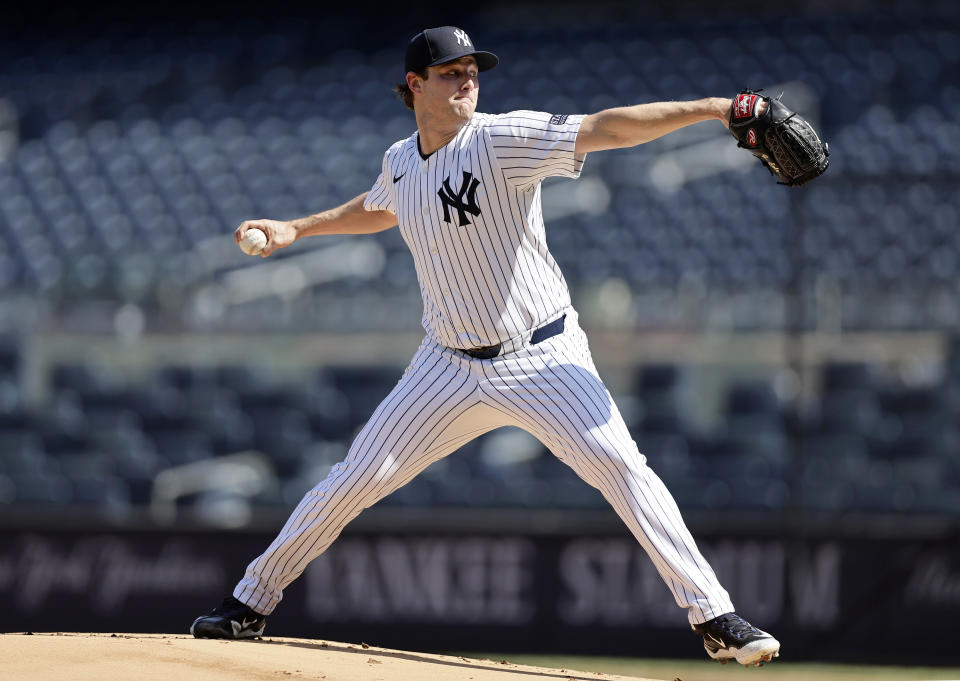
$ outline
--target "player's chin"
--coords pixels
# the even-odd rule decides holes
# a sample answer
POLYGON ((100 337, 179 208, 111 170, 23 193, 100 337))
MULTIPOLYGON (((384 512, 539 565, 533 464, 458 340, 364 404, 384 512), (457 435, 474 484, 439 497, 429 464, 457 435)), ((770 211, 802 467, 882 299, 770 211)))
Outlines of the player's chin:
POLYGON ((453 100, 453 109, 459 118, 467 119, 471 118, 476 108, 476 101, 466 98, 461 98, 453 100))

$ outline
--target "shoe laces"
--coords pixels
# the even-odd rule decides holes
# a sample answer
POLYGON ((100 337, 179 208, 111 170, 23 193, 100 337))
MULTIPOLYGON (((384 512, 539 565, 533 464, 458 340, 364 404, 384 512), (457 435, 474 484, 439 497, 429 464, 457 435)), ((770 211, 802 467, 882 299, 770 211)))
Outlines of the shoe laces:
POLYGON ((748 635, 756 633, 756 628, 734 612, 729 614, 718 617, 716 623, 719 628, 733 636, 734 638, 739 639, 744 635, 748 635))

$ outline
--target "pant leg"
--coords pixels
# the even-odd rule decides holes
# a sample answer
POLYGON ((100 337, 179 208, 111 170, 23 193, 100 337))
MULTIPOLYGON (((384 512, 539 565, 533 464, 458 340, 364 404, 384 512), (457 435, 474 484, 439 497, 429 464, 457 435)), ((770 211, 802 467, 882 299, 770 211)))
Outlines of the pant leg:
POLYGON ((293 512, 279 534, 263 554, 250 563, 233 593, 236 598, 263 614, 270 614, 281 599, 283 589, 301 574, 310 562, 325 551, 347 524, 363 510, 408 482, 429 465, 481 434, 504 423, 503 415, 479 402, 477 377, 471 374, 466 363, 451 362, 448 354, 425 345, 417 354, 403 378, 379 406, 353 442, 345 460, 333 467, 326 479, 307 493, 293 512))
POLYGON ((699 551, 671 495, 661 480, 646 464, 593 364, 586 341, 574 318, 564 333, 536 346, 491 362, 481 388, 485 397, 516 416, 516 424, 536 437, 585 481, 599 490, 623 520, 650 557, 680 607, 687 608, 690 623, 700 623, 734 610, 729 596, 719 583, 711 567, 699 551))

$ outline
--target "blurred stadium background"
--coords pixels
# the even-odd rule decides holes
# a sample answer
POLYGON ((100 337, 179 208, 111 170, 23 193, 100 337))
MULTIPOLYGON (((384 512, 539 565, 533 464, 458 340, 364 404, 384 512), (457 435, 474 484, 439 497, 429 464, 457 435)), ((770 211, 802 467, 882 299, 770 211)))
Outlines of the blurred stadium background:
MULTIPOLYGON (((392 94, 406 40, 421 27, 453 22, 502 59, 500 68, 482 77, 480 109, 496 113, 524 107, 569 114, 646 101, 730 94, 745 86, 767 87, 817 122, 832 151, 829 173, 807 188, 784 190, 717 125, 696 126, 635 150, 591 154, 580 181, 550 181, 544 187, 549 243, 570 285, 600 369, 648 461, 670 488, 746 616, 777 632, 794 658, 958 662, 945 643, 960 597, 960 276, 960 10, 955 2, 792 3, 788 14, 752 2, 582 5, 524 2, 459 10, 395 9, 390 17, 357 7, 329 16, 303 2, 284 10, 231 5, 21 7, 0 30, 0 531, 0 588, 16 614, 5 627, 60 629, 67 614, 84 611, 92 629, 179 630, 221 597, 303 494, 345 453, 352 436, 396 381, 419 340, 420 300, 412 262, 396 229, 373 237, 309 239, 264 261, 242 256, 229 235, 243 218, 293 218, 331 207, 371 187, 385 147, 414 130, 413 117, 392 94), (123 600, 94 587, 119 554, 128 558, 123 600)), ((507 430, 481 437, 369 511, 345 535, 341 551, 305 576, 271 622, 273 633, 376 639, 374 643, 466 649, 465 633, 481 648, 699 655, 679 613, 600 496, 525 434, 507 430), (494 567, 522 565, 518 609, 475 616, 471 607, 432 610, 412 593, 405 608, 321 595, 332 584, 391 582, 376 564, 404 545, 415 585, 427 551, 447 541, 450 555, 471 548, 492 573, 477 599, 505 589, 494 567)), ((468 588, 463 556, 450 560, 450 589, 468 588)))

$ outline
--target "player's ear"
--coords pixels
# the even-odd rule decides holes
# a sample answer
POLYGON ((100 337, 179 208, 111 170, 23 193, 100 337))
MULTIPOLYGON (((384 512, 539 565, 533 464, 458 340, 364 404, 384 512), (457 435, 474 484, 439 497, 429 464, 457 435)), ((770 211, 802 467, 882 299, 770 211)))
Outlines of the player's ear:
POLYGON ((407 85, 411 91, 420 93, 422 89, 422 78, 415 72, 410 71, 406 75, 406 79, 407 85))

